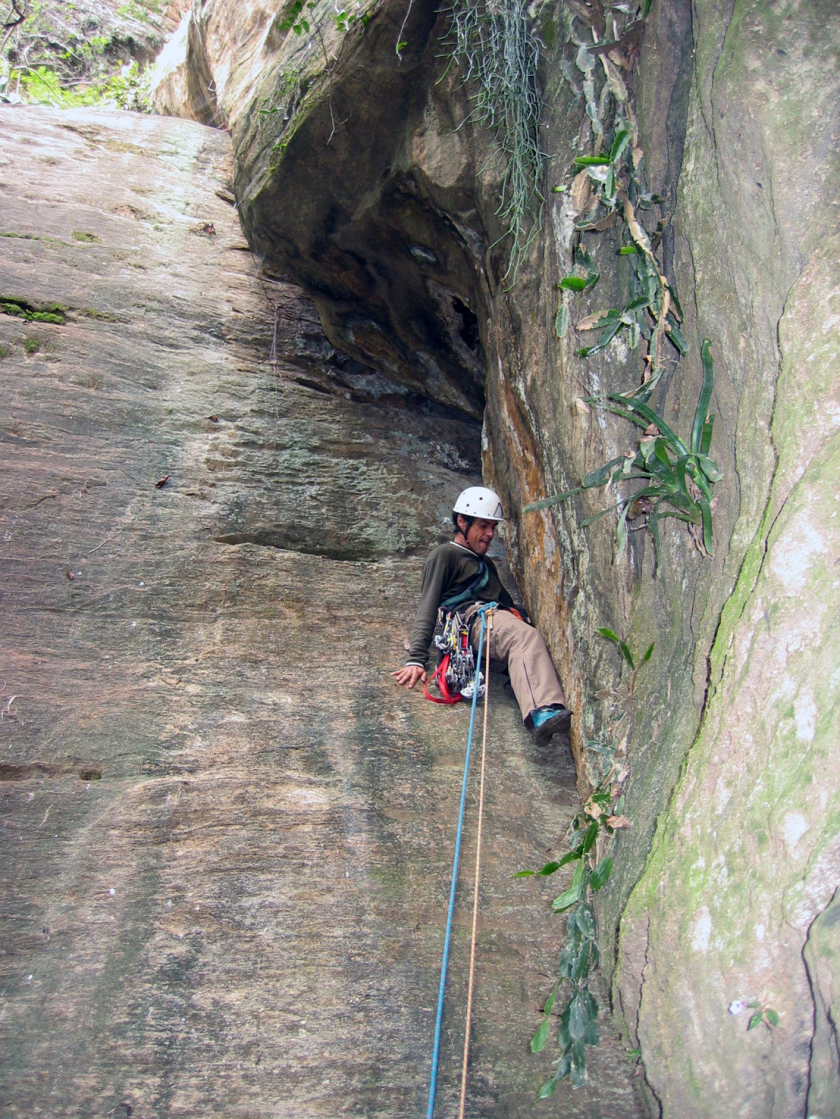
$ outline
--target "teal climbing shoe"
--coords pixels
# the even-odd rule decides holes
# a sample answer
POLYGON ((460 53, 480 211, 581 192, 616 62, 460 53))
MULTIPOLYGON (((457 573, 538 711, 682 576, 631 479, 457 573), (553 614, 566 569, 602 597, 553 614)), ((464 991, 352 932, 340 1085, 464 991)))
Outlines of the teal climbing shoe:
POLYGON ((537 746, 546 746, 554 734, 568 732, 572 713, 565 707, 561 705, 554 705, 546 707, 538 708, 528 716, 532 738, 537 746))

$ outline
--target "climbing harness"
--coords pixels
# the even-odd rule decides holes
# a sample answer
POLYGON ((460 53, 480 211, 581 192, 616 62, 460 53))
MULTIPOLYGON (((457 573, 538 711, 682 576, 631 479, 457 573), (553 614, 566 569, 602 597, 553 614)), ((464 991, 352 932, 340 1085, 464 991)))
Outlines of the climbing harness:
MULTIPOLYGON (((455 847, 449 903, 444 941, 431 1071, 427 1119, 433 1118, 440 1050, 444 999, 460 854, 474 725, 479 688, 475 688, 473 692, 455 847)), ((477 929, 478 897, 483 810, 488 706, 485 696, 476 860, 469 982, 459 1115, 459 1119, 463 1119, 465 1104, 467 1067, 468 1063, 477 929)), ((486 630, 492 631, 492 618, 499 604, 493 603, 479 605, 478 614, 481 623, 479 636, 477 661, 480 666, 486 630)), ((489 680, 490 642, 488 631, 484 680, 489 680)), ((483 686, 480 691, 485 694, 483 686)))
POLYGON ((458 611, 445 612, 443 607, 438 610, 438 626, 442 626, 442 633, 434 638, 434 642, 440 657, 438 667, 424 686, 424 695, 434 703, 451 704, 459 702, 461 698, 472 699, 477 678, 479 699, 484 693, 484 675, 476 667, 473 651, 469 637, 469 626, 458 611), (438 685, 441 695, 437 697, 430 694, 428 686, 434 683, 438 685))

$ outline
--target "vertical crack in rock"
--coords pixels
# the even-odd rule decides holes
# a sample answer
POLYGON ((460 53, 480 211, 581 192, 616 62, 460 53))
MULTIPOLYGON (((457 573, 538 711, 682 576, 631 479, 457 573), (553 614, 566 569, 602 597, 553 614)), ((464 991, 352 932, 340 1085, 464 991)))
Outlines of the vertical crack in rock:
POLYGON ((809 1115, 830 1114, 836 1103, 834 1086, 840 1077, 840 1047, 838 1043, 838 1001, 840 997, 840 973, 838 969, 840 954, 840 899, 836 892, 828 904, 810 925, 803 953, 814 1006, 814 1029, 810 1045, 807 1108, 809 1115))

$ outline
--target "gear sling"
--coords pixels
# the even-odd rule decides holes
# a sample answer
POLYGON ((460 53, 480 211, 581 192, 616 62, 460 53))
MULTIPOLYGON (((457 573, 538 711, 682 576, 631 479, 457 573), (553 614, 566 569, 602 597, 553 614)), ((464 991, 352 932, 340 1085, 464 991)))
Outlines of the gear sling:
POLYGON ((456 607, 471 602, 475 594, 487 585, 489 578, 489 570, 483 558, 478 557, 479 573, 464 590, 443 600, 439 606, 437 624, 443 631, 433 639, 439 655, 438 667, 424 686, 424 695, 432 702, 449 705, 457 703, 463 698, 472 699, 477 680, 479 699, 484 695, 484 677, 481 671, 477 671, 472 647, 469 638, 469 626, 456 607), (439 698, 430 694, 428 686, 436 682, 441 694, 439 698))

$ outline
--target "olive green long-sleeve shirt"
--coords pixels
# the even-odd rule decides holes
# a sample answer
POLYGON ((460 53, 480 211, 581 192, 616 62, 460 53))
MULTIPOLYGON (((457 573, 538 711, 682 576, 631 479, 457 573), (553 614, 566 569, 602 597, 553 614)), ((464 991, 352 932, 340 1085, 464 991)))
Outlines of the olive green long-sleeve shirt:
MULTIPOLYGON (((465 590, 477 579, 480 569, 479 557, 467 547, 448 541, 434 550, 424 565, 420 602, 416 611, 407 664, 425 667, 430 643, 435 627, 438 609, 442 600, 465 590)), ((466 601, 457 607, 464 610, 472 602, 497 602, 503 606, 513 606, 513 601, 502 584, 492 560, 484 556, 483 561, 488 570, 488 582, 466 601)))

